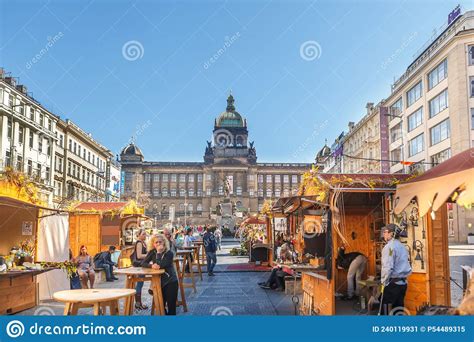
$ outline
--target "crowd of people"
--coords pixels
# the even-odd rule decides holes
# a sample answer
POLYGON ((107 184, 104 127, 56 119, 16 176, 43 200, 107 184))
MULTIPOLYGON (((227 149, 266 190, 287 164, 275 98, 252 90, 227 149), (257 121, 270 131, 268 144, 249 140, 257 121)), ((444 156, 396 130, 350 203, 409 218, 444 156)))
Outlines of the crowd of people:
MULTIPOLYGON (((176 302, 178 294, 178 278, 174 262, 174 257, 180 248, 192 247, 196 240, 202 240, 205 248, 207 263, 207 272, 209 276, 214 276, 214 268, 217 262, 217 250, 221 250, 222 232, 221 228, 205 226, 191 226, 187 227, 181 227, 165 228, 157 234, 148 234, 145 229, 138 230, 130 259, 133 267, 140 267, 166 270, 161 276, 162 292, 166 315, 176 315, 176 302)), ((88 254, 86 246, 81 246, 78 256, 70 259, 77 264, 77 275, 71 281, 71 288, 93 288, 95 280, 95 270, 99 269, 105 271, 107 283, 119 279, 114 276, 113 269, 118 265, 113 260, 112 256, 116 249, 116 246, 110 246, 107 251, 99 252, 93 257, 88 254)), ((149 308, 142 301, 143 282, 138 282, 136 286, 135 305, 135 310, 145 310, 149 308)), ((184 272, 189 272, 189 264, 184 272)), ((151 288, 148 293, 153 296, 151 288)))

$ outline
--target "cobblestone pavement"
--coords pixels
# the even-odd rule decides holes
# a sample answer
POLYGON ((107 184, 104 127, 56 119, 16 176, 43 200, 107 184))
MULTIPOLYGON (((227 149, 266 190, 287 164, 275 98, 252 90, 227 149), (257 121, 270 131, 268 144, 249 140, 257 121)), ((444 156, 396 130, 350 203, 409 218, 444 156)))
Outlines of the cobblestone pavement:
MULTIPOLYGON (((294 315, 294 309, 290 296, 280 292, 262 289, 256 284, 267 279, 269 272, 224 272, 228 265, 247 262, 249 257, 233 257, 229 255, 230 249, 239 245, 238 241, 230 239, 223 241, 222 250, 218 252, 218 264, 215 269, 215 277, 210 277, 203 271, 203 281, 197 280, 196 284, 197 290, 194 294, 192 289, 186 289, 186 297, 188 305, 188 312, 184 313, 182 307, 178 308, 178 315, 294 315)), ((37 307, 18 313, 21 315, 62 315, 64 306, 60 303, 53 301, 43 301, 37 307)), ((119 280, 112 283, 99 283, 95 288, 123 288, 125 284, 124 276, 119 276, 119 280)), ((147 292, 150 283, 146 282, 143 291, 143 302, 151 308, 151 297, 147 292)), ((78 311, 82 315, 91 315, 93 310, 85 308, 78 311)), ((150 309, 141 311, 135 311, 134 315, 150 315, 150 309)), ((121 311, 123 305, 121 300, 121 311)))

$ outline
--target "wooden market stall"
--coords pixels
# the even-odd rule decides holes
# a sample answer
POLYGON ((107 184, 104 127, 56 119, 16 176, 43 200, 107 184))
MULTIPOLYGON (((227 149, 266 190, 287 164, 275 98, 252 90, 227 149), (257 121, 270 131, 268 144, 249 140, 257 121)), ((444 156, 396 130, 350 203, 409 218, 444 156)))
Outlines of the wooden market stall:
POLYGON ((0 175, 0 253, 1 259, 0 270, 0 315, 11 314, 33 307, 38 304, 38 288, 37 275, 50 270, 49 268, 42 268, 32 269, 24 267, 23 262, 32 263, 36 258, 39 221, 44 210, 51 210, 38 198, 36 188, 33 184, 28 181, 22 175, 8 171, 0 175))
POLYGON ((410 223, 413 218, 417 219, 416 225, 412 225, 412 236, 416 237, 411 247, 415 250, 416 255, 415 259, 424 264, 424 273, 422 269, 413 275, 411 280, 419 290, 407 293, 406 302, 411 307, 425 302, 431 305, 451 306, 450 287, 450 271, 448 247, 448 226, 447 203, 455 203, 470 209, 474 201, 474 147, 457 155, 429 170, 423 174, 403 184, 399 184, 396 191, 394 213, 410 223))
POLYGON ((131 252, 133 248, 133 243, 137 232, 142 226, 142 222, 150 219, 144 215, 144 209, 140 207, 133 201, 127 202, 83 202, 76 205, 70 210, 70 216, 69 220, 70 228, 70 246, 74 256, 78 255, 81 244, 88 248, 89 255, 94 255, 99 252, 105 250, 112 245, 123 251, 121 257, 127 257, 131 252))
MULTIPOLYGON (((395 190, 395 186, 410 176, 404 175, 318 174, 315 169, 305 174, 299 196, 280 199, 274 206, 273 211, 287 218, 287 234, 294 243, 298 256, 298 262, 304 264, 319 265, 318 270, 302 271, 303 302, 300 311, 304 314, 330 315, 341 314, 356 314, 351 304, 337 300, 336 296, 346 292, 347 284, 347 271, 336 268, 338 248, 344 245, 347 253, 359 251, 368 257, 368 265, 362 279, 370 279, 375 285, 380 276, 381 266, 381 250, 383 246, 381 239, 381 227, 390 222, 400 223, 400 218, 394 216, 391 207, 391 200, 395 190)), ((426 290, 420 287, 417 271, 426 272, 426 267, 422 270, 418 259, 423 258, 426 264, 428 257, 428 246, 421 251, 417 249, 412 250, 408 248, 413 243, 408 237, 407 248, 413 256, 411 261, 414 266, 414 274, 410 277, 407 298, 418 298, 406 304, 413 314, 425 298, 426 290)))

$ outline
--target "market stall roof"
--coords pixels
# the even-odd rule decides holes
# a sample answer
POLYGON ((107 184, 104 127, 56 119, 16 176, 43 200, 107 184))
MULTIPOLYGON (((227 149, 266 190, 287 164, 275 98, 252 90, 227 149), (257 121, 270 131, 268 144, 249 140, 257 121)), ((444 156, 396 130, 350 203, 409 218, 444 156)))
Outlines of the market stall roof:
POLYGON ((320 173, 316 176, 331 189, 337 189, 344 192, 367 191, 387 191, 394 190, 397 184, 408 179, 409 175, 403 174, 342 174, 320 173))
POLYGON ((130 201, 128 202, 82 202, 74 206, 71 210, 71 212, 94 213, 100 214, 107 213, 113 213, 121 215, 144 215, 144 209, 138 206, 135 201, 130 201))
POLYGON ((39 204, 33 203, 15 198, 14 198, 7 196, 0 196, 0 205, 11 206, 13 207, 34 208, 52 211, 55 211, 60 212, 61 210, 50 208, 39 204))
POLYGON ((464 205, 471 205, 474 201, 474 147, 454 156, 446 161, 434 167, 418 177, 403 184, 398 184, 395 199, 395 206, 394 211, 396 215, 402 212, 411 201, 416 198, 419 208, 419 215, 424 216, 431 209, 436 212, 450 197, 459 204, 464 205), (454 194, 458 191, 459 195, 454 194))
POLYGON ((261 220, 256 217, 251 216, 251 217, 246 218, 241 224, 241 225, 250 224, 258 224, 262 225, 266 224, 265 220, 261 220))
POLYGON ((328 205, 327 203, 323 203, 316 200, 317 196, 292 196, 290 197, 282 197, 278 199, 272 207, 272 212, 277 212, 290 213, 296 210, 301 207, 305 208, 313 205, 317 205, 321 207, 327 207, 328 205))

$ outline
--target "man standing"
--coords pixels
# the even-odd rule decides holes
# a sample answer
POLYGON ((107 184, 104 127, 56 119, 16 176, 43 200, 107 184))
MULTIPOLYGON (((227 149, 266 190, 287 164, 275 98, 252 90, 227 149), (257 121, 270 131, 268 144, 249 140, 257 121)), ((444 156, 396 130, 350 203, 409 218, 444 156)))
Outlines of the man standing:
POLYGON ((345 247, 340 247, 338 252, 338 256, 336 261, 337 267, 343 269, 347 270, 347 295, 342 299, 347 300, 351 300, 360 295, 360 287, 359 282, 364 271, 365 271, 367 263, 367 257, 361 253, 357 252, 345 253, 345 247), (354 282, 355 284, 355 292, 354 289, 354 282))
POLYGON ((106 276, 106 281, 109 282, 113 282, 113 280, 118 280, 118 278, 113 275, 113 268, 116 264, 111 260, 111 254, 115 252, 115 246, 110 246, 108 250, 97 254, 94 258, 95 267, 98 268, 102 268, 105 270, 106 276))
POLYGON ((407 277, 413 272, 409 263, 409 258, 407 250, 403 244, 399 240, 402 229, 398 226, 394 224, 389 224, 383 228, 383 239, 387 242, 382 251, 382 268, 381 272, 382 294, 381 310, 386 315, 396 308, 404 308, 404 299, 407 288, 407 277))
POLYGON ((217 260, 216 253, 217 249, 216 240, 214 235, 210 230, 207 226, 204 234, 203 237, 203 243, 205 247, 206 254, 207 260, 207 267, 208 275, 210 276, 214 276, 213 270, 216 264, 217 260))

